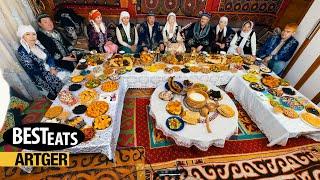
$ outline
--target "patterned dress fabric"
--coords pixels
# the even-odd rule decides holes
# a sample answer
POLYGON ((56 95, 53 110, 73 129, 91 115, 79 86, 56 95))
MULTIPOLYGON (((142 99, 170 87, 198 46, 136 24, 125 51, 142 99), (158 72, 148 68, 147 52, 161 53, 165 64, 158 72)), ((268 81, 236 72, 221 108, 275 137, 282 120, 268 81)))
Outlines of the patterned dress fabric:
POLYGON ((44 61, 40 59, 31 52, 29 53, 25 50, 23 46, 20 46, 18 50, 19 61, 22 66, 25 70, 31 79, 35 84, 39 90, 45 91, 49 94, 55 96, 56 96, 63 86, 63 84, 61 80, 56 76, 52 75, 49 71, 46 70, 44 65, 44 61))
POLYGON ((107 30, 104 34, 102 31, 98 32, 95 31, 95 29, 92 24, 89 24, 87 28, 87 32, 89 39, 89 50, 95 50, 99 53, 103 53, 104 51, 104 46, 107 41, 108 41, 107 32, 107 30))
POLYGON ((144 22, 140 27, 138 33, 139 31, 139 39, 138 46, 142 49, 143 47, 147 47, 150 50, 155 50, 163 41, 162 32, 161 34, 160 26, 158 22, 155 22, 152 28, 152 37, 150 37, 149 27, 148 26, 147 22, 144 22))
MULTIPOLYGON (((286 64, 291 58, 297 48, 299 43, 294 37, 289 37, 291 38, 287 39, 283 46, 280 49, 272 58, 269 62, 268 66, 273 70, 276 74, 281 75, 286 64)), ((264 45, 259 49, 257 56, 263 59, 271 54, 273 50, 277 47, 281 40, 281 36, 280 35, 276 35, 268 38, 264 45)))

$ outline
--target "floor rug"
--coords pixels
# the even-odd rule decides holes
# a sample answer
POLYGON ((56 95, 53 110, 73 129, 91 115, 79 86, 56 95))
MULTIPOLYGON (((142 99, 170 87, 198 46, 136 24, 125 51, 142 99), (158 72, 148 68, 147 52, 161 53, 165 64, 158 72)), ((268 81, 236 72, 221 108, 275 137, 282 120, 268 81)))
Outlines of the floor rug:
POLYGON ((18 167, 0 167, 0 179, 12 180, 35 179, 50 179, 80 179, 84 180, 101 179, 110 179, 114 180, 123 179, 145 179, 144 168, 144 151, 143 147, 136 147, 134 148, 127 148, 121 149, 116 151, 116 155, 115 159, 116 163, 110 162, 105 155, 99 154, 86 154, 72 155, 70 159, 70 166, 66 167, 36 168, 29 174, 23 171, 18 167))
MULTIPOLYGON (((159 173, 162 169, 179 171, 177 179, 271 179, 320 179, 320 147, 318 143, 301 147, 296 147, 279 150, 246 154, 234 155, 220 155, 209 157, 186 159, 178 159, 174 161, 157 164, 153 164, 151 170, 150 168, 146 170, 146 179, 155 179, 159 177, 159 173)), ((173 176, 162 176, 163 179, 168 178, 173 176)))

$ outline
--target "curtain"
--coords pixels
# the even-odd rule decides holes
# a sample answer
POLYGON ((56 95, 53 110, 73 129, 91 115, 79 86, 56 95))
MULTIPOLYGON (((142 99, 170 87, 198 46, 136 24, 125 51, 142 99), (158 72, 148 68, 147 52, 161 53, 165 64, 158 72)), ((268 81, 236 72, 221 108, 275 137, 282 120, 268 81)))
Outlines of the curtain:
POLYGON ((37 97, 41 96, 41 94, 32 82, 26 73, 20 65, 17 59, 16 54, 17 50, 20 45, 19 39, 16 34, 18 26, 21 24, 25 24, 26 25, 30 24, 36 27, 35 17, 29 4, 27 0, 0 0, 0 53, 0 69, 2 69, 4 77, 12 89, 13 89, 21 95, 30 100, 32 100, 37 97))

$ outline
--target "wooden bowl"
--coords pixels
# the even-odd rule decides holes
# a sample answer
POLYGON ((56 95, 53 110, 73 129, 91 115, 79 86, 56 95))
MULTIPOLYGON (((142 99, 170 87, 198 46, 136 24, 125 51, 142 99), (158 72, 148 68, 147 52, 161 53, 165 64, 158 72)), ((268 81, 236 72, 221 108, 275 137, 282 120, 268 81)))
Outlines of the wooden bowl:
POLYGON ((208 98, 209 98, 207 93, 201 89, 197 88, 195 89, 190 89, 187 91, 186 100, 187 105, 191 107, 191 108, 195 108, 198 109, 204 107, 206 105, 208 98))

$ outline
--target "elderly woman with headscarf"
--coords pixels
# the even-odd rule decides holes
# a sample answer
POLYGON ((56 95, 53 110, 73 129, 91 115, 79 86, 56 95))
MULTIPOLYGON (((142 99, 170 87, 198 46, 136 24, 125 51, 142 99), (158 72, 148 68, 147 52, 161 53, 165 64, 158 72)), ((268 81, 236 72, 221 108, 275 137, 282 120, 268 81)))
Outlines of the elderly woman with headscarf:
POLYGON ((89 50, 95 50, 100 53, 106 52, 112 54, 116 53, 118 48, 117 45, 112 42, 107 36, 107 29, 104 22, 102 21, 102 17, 100 12, 96 9, 89 12, 89 24, 87 29, 87 33, 89 38, 89 50))
POLYGON ((228 18, 224 16, 222 16, 219 21, 219 24, 214 28, 215 34, 212 47, 212 53, 217 53, 221 51, 225 51, 225 53, 228 49, 233 36, 235 32, 233 31, 231 27, 227 26, 228 22, 228 18))
POLYGON ((120 15, 119 22, 119 24, 116 29, 116 34, 119 45, 119 49, 120 51, 124 51, 126 53, 135 53, 137 49, 138 39, 138 35, 137 30, 134 24, 130 23, 130 14, 126 11, 122 11, 120 15))
POLYGON ((70 77, 70 73, 59 68, 55 67, 54 59, 50 56, 48 52, 41 44, 37 39, 37 35, 35 29, 30 25, 20 25, 18 28, 17 34, 20 39, 21 46, 18 49, 18 54, 20 63, 31 79, 35 84, 41 91, 46 91, 47 95, 49 99, 54 99, 63 86, 63 80, 66 81, 70 77))
POLYGON ((228 53, 232 54, 236 53, 242 55, 246 54, 247 55, 251 55, 255 57, 256 55, 256 34, 253 30, 253 27, 254 25, 252 21, 246 21, 243 25, 241 31, 238 31, 233 38, 230 44, 230 46, 228 50, 228 53))
POLYGON ((172 12, 170 13, 169 13, 167 17, 167 21, 163 29, 162 34, 164 43, 166 47, 166 51, 168 52, 177 53, 184 53, 186 50, 183 40, 183 39, 180 33, 181 28, 178 25, 176 21, 176 14, 172 12))

